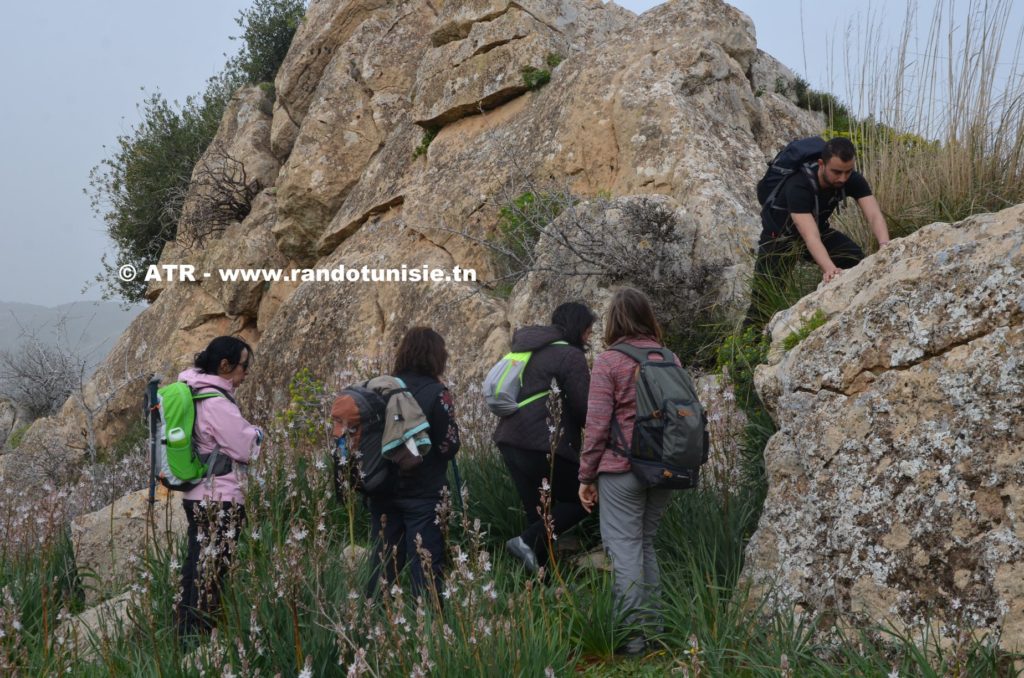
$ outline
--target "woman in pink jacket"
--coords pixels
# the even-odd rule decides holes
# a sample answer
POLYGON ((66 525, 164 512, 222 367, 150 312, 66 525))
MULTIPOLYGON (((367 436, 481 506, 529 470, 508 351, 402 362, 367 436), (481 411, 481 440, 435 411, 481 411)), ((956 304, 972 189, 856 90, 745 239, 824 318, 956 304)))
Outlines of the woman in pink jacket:
POLYGON ((202 455, 219 453, 210 459, 213 473, 184 494, 183 505, 188 521, 188 554, 182 569, 181 597, 177 610, 178 637, 184 642, 196 634, 208 632, 214 625, 213 617, 219 608, 220 589, 245 520, 243 480, 249 463, 257 453, 263 437, 261 430, 245 420, 234 400, 234 391, 244 381, 252 359, 252 350, 247 343, 236 337, 221 336, 212 340, 205 350, 195 356, 194 367, 179 374, 179 380, 187 383, 195 393, 217 393, 217 397, 197 400, 193 440, 196 451, 202 455))
MULTIPOLYGON (((604 350, 594 361, 590 384, 584 446, 581 453, 579 475, 579 497, 586 511, 592 511, 600 498, 600 528, 603 545, 611 560, 614 573, 613 587, 617 611, 634 624, 657 616, 660 576, 654 545, 657 528, 671 498, 671 489, 645 487, 631 471, 630 463, 622 451, 618 450, 611 432, 614 423, 627 445, 631 442, 636 416, 636 378, 638 363, 620 351, 604 350)), ((637 348, 662 349, 661 330, 648 298, 636 289, 622 288, 612 297, 605 321, 604 340, 606 347, 622 342, 637 348)), ((645 646, 645 637, 635 634, 619 651, 626 654, 641 654, 645 646)), ((652 359, 661 359, 659 354, 653 352, 652 359)))

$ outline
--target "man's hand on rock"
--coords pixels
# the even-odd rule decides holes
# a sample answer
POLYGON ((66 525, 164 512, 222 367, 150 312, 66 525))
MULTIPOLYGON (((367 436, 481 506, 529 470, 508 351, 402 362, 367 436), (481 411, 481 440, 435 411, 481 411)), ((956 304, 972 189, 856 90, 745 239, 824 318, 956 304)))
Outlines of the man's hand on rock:
POLYGON ((823 282, 828 283, 835 279, 842 273, 842 269, 835 267, 831 267, 833 268, 826 269, 823 274, 823 282))

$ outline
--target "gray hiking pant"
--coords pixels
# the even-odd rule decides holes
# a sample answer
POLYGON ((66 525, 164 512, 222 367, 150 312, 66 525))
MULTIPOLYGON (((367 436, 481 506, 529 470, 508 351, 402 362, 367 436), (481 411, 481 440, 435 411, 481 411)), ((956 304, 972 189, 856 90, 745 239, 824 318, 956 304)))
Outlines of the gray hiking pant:
POLYGON ((598 476, 598 485, 600 529, 604 548, 612 562, 617 614, 628 613, 627 620, 630 624, 646 621, 657 623, 660 586, 660 574, 655 552, 654 541, 658 526, 671 498, 671 490, 645 488, 631 471, 617 474, 603 473, 598 476))

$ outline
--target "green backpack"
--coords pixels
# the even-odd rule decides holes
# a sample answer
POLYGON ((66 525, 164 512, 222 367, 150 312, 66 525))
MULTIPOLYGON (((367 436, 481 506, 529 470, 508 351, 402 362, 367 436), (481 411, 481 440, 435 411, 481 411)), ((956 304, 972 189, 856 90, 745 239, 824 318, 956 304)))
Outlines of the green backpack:
POLYGON ((612 419, 612 450, 629 458, 632 472, 645 486, 672 489, 690 489, 698 485, 700 467, 708 460, 710 447, 706 412, 698 398, 696 389, 687 371, 678 365, 672 352, 663 348, 639 348, 621 342, 608 348, 628 356, 639 364, 636 382, 636 414, 632 440, 627 442, 616 418, 612 419), (651 353, 660 354, 661 360, 650 360, 651 353))
POLYGON ((206 399, 223 397, 234 402, 230 395, 221 389, 211 386, 216 392, 198 393, 186 383, 179 381, 157 389, 157 404, 150 412, 159 416, 159 424, 151 427, 151 431, 155 429, 154 445, 156 450, 155 471, 161 484, 170 489, 181 491, 187 491, 195 487, 204 477, 225 475, 232 470, 231 458, 220 453, 218 448, 208 454, 198 454, 193 446, 193 437, 197 403, 206 399))

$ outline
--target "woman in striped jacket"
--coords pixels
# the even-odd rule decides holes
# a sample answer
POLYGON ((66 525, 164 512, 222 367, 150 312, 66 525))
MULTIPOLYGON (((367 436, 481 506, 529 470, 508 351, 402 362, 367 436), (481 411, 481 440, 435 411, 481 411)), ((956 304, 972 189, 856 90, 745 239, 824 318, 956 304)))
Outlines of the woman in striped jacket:
MULTIPOLYGON (((603 545, 613 564, 616 608, 631 623, 657 616, 660 576, 653 543, 659 523, 670 500, 670 489, 645 487, 632 472, 628 459, 618 450, 611 432, 614 420, 627 444, 631 441, 636 414, 636 377, 639 363, 619 351, 606 350, 594 360, 589 392, 584 445, 581 454, 579 476, 579 497, 585 509, 591 512, 600 498, 600 527, 603 545)), ((604 343, 609 348, 620 342, 639 348, 662 349, 661 329, 647 297, 636 289, 622 288, 612 297, 605 322, 604 343)), ((645 637, 636 634, 619 651, 626 654, 641 654, 645 646, 645 637)), ((659 359, 660 354, 652 353, 650 358, 659 359)))

